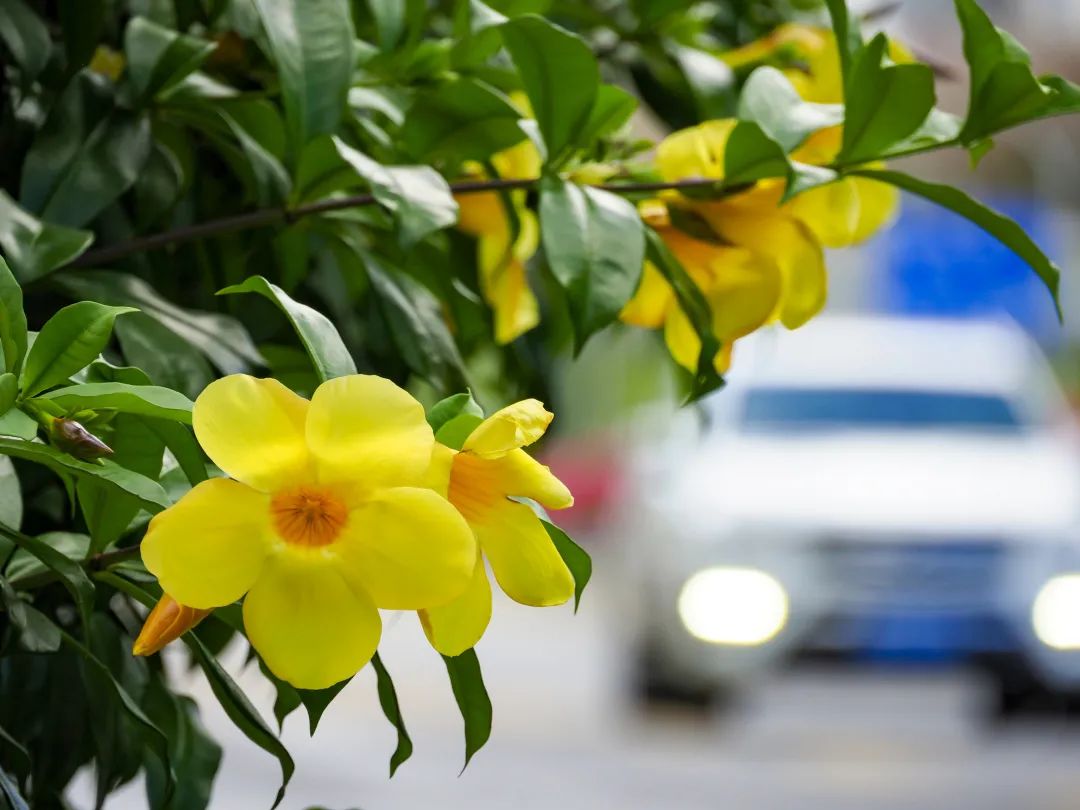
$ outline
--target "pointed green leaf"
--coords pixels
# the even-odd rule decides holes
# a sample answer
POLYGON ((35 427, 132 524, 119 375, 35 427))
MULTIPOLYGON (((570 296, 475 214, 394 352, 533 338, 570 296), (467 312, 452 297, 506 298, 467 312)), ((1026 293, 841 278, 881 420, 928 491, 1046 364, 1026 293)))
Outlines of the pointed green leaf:
POLYGON ((581 136, 592 111, 600 83, 597 61, 587 44, 579 37, 536 15, 526 14, 511 19, 500 26, 503 41, 519 74, 552 161, 556 164, 571 147, 586 145, 581 136))
POLYGON ((848 77, 854 57, 862 47, 862 40, 857 24, 851 20, 846 0, 824 0, 828 9, 840 56, 842 75, 848 77))
POLYGON ((644 261, 645 243, 641 219, 634 205, 622 197, 596 188, 583 187, 554 176, 547 176, 541 184, 539 209, 544 252, 553 275, 565 293, 574 328, 575 346, 579 351, 591 335, 613 322, 638 285, 644 261))
POLYGON ((564 562, 570 571, 575 581, 575 614, 579 608, 581 597, 592 573, 592 562, 589 554, 572 540, 563 530, 546 520, 541 519, 544 527, 564 562))
POLYGON ((104 459, 96 463, 82 461, 48 445, 0 435, 0 454, 29 460, 43 465, 63 476, 72 476, 78 479, 89 478, 99 485, 113 490, 130 494, 138 500, 141 507, 154 514, 172 504, 160 485, 155 481, 104 459))
POLYGON ((271 301, 286 315, 308 353, 321 380, 325 381, 337 377, 356 374, 356 366, 338 331, 331 321, 318 311, 294 300, 279 287, 271 283, 261 276, 253 276, 238 284, 219 290, 218 295, 251 292, 259 294, 271 301))
POLYGON ((43 326, 27 356, 20 381, 24 396, 31 396, 61 383, 91 363, 104 349, 111 335, 113 323, 119 315, 135 311, 133 307, 104 305, 91 301, 81 301, 61 309, 43 326))
POLYGON ((43 394, 38 398, 54 403, 70 412, 81 410, 110 410, 122 413, 133 414, 191 424, 192 401, 182 394, 171 389, 152 385, 130 385, 118 382, 100 382, 79 384, 65 387, 43 394))
POLYGON ((480 665, 474 650, 470 649, 455 657, 442 656, 447 669, 453 693, 464 722, 465 750, 465 763, 462 770, 466 767, 473 756, 487 741, 490 736, 492 717, 492 706, 483 681, 480 665))
POLYGON ((0 577, 0 595, 12 623, 19 630, 19 639, 26 650, 33 653, 54 652, 60 647, 61 641, 59 630, 51 620, 27 601, 21 598, 4 578, 0 577))
POLYGON ((384 166, 335 137, 334 142, 339 154, 370 186, 376 201, 394 217, 399 226, 398 235, 402 247, 407 250, 434 232, 452 225, 457 221, 458 206, 445 179, 430 166, 384 166))
POLYGON ((216 47, 215 43, 169 29, 141 16, 136 16, 129 21, 124 33, 124 49, 127 65, 127 73, 142 100, 164 95, 203 63, 216 47))
POLYGON ((0 523, 0 535, 6 537, 22 550, 36 559, 47 569, 55 575, 68 591, 79 610, 80 615, 84 621, 89 614, 94 598, 94 586, 79 562, 70 558, 40 538, 29 536, 0 523))
POLYGON ((690 321, 701 342, 702 349, 699 358, 699 364, 690 387, 690 401, 695 400, 723 386, 724 381, 715 368, 713 359, 721 347, 713 331, 711 310, 701 290, 653 228, 645 228, 647 257, 672 287, 679 305, 690 321))
POLYGON ((1031 267, 1047 287, 1061 316, 1058 294, 1061 271, 1042 251, 1020 226, 1015 221, 984 205, 957 188, 928 182, 897 171, 863 169, 850 174, 882 181, 923 197, 970 220, 1013 251, 1031 267))
POLYGON ((884 34, 879 34, 856 56, 846 88, 846 109, 843 132, 843 145, 837 160, 850 164, 877 159, 891 147, 909 137, 919 129, 933 108, 935 100, 933 71, 929 66, 917 63, 882 66, 888 47, 888 40, 884 34))
POLYGON ((522 116, 506 96, 497 89, 477 79, 458 77, 417 93, 408 111, 401 133, 404 144, 415 159, 429 161, 449 158, 455 160, 486 160, 496 153, 523 141, 525 136, 518 123, 522 116))
POLYGON ((5 370, 17 376, 21 368, 27 347, 27 324, 23 306, 22 290, 4 259, 0 256, 0 350, 2 350, 5 370))
POLYGON ((398 767, 409 759, 413 751, 413 745, 403 720, 395 688, 391 677, 377 651, 371 661, 377 677, 377 689, 380 705, 385 716, 395 728, 397 733, 397 745, 390 759, 389 772, 391 779, 398 767))
POLYGON ((93 234, 88 231, 74 229, 41 221, 21 208, 4 192, 0 189, 0 244, 14 274, 24 282, 35 280, 71 262, 85 251, 93 241, 93 234))
POLYGON ((844 123, 844 107, 838 104, 823 104, 804 101, 784 74, 775 68, 763 65, 752 72, 743 87, 739 100, 738 118, 757 123, 768 137, 777 142, 787 154, 800 145, 812 134, 822 129, 844 123))
POLYGON ((353 21, 348 0, 255 0, 280 77, 283 99, 294 149, 298 150, 314 136, 335 131, 345 110, 346 97, 355 61, 353 21))
POLYGON ((0 39, 7 48, 22 74, 24 83, 27 84, 39 75, 48 62, 52 47, 52 43, 48 28, 43 20, 21 0, 3 0, 0 4, 0 39))
POLYGON ((482 418, 484 413, 469 391, 447 397, 434 404, 427 412, 427 420, 433 431, 437 434, 441 428, 452 420, 463 415, 470 415, 482 418))

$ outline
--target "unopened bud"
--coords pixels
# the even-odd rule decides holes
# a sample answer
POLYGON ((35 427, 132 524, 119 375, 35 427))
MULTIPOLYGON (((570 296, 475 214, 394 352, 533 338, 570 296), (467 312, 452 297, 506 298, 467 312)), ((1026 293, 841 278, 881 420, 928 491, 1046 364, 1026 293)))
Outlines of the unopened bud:
POLYGON ((77 458, 85 460, 93 460, 113 454, 113 450, 99 438, 88 430, 79 422, 73 419, 65 418, 56 418, 50 420, 48 424, 48 433, 53 444, 58 448, 77 458))
POLYGON ((134 643, 132 653, 138 656, 147 656, 159 651, 168 644, 196 626, 213 611, 196 609, 182 605, 166 593, 161 598, 147 617, 139 634, 134 643))

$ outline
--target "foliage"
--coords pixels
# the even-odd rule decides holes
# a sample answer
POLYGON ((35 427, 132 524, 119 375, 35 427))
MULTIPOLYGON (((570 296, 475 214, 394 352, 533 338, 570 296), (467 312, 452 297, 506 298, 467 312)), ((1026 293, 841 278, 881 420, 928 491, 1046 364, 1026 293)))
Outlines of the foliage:
MULTIPOLYGON (((843 1, 732 0, 710 3, 633 0, 625 3, 335 0, 0 0, 0 449, 0 792, 9 806, 55 807, 78 768, 93 766, 99 807, 113 790, 144 773, 151 808, 205 808, 221 758, 190 700, 175 693, 160 659, 129 654, 145 612, 163 596, 138 556, 148 520, 220 470, 209 465, 192 430, 192 400, 220 375, 254 372, 308 395, 324 380, 360 372, 381 374, 418 393, 439 444, 466 452, 484 414, 527 393, 543 395, 549 362, 619 321, 662 330, 692 398, 719 387, 736 339, 774 319, 794 328, 825 302, 823 247, 857 242, 886 223, 898 188, 927 198, 983 227, 1026 260, 1056 297, 1058 270, 1018 225, 957 190, 881 166, 888 159, 958 146, 981 158, 1004 129, 1080 109, 1080 88, 1061 78, 1034 74, 1028 53, 970 0, 956 0, 972 88, 963 116, 936 108, 933 71, 882 33, 866 42, 843 1), (652 157, 627 125, 639 101, 677 132, 652 157)), ((280 802, 294 769, 291 755, 216 658, 227 642, 246 643, 239 605, 229 605, 182 638, 230 721, 281 764, 280 802)), ((445 643, 449 688, 464 718, 466 764, 490 737, 493 711, 471 643, 488 621, 478 608, 466 633, 452 612, 424 611, 420 618, 435 647, 445 643)), ((565 595, 579 603, 592 569, 587 554, 557 527, 530 516, 566 570, 565 595)), ((277 692, 276 721, 304 705, 312 729, 345 682, 320 690, 297 689, 263 669, 277 692)), ((389 671, 376 654, 378 700, 398 736, 391 776, 414 748, 389 671)), ((480 561, 473 595, 490 606, 490 585, 480 561)))

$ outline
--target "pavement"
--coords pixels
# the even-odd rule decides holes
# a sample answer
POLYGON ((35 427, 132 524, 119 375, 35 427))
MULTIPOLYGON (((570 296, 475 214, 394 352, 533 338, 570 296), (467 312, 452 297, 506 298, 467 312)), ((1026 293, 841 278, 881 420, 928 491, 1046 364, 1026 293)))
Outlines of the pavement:
MULTIPOLYGON (((413 614, 388 615, 381 652, 394 678, 416 752, 392 780, 386 775, 396 736, 378 707, 373 673, 366 669, 335 699, 312 739, 302 709, 287 720, 283 738, 296 759, 297 771, 282 807, 286 810, 467 808, 471 810, 689 810, 723 808, 855 810, 1072 810, 1080 805, 1080 724, 1051 716, 995 725, 981 709, 986 686, 965 672, 910 672, 804 668, 774 673, 724 714, 688 711, 643 712, 628 694, 615 566, 596 558, 597 574, 576 617, 569 608, 535 610, 497 599, 492 626, 477 649, 496 714, 491 739, 459 777, 463 759, 461 724, 441 660, 428 648, 413 614)), ((226 749, 212 806, 216 810, 268 809, 278 784, 277 762, 235 731, 199 677, 185 683, 203 707, 205 722, 226 749)), ((225 659, 268 718, 273 695, 256 671, 240 671, 241 649, 225 659)), ((133 784, 117 794, 106 807, 129 810, 145 807, 141 786, 133 784)), ((91 781, 82 777, 71 792, 76 805, 85 808, 91 781)))

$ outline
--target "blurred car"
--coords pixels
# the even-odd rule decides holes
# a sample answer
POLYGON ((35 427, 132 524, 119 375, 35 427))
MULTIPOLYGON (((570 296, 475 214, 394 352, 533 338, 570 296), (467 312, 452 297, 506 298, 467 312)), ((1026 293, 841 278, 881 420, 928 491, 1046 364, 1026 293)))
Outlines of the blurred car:
POLYGON ((795 332, 768 332, 740 341, 728 387, 700 404, 700 425, 640 450, 634 463, 621 531, 631 540, 636 611, 632 632, 641 695, 701 702, 749 686, 762 671, 797 653, 822 653, 860 661, 979 662, 993 674, 1004 709, 1035 688, 1066 696, 1080 694, 1080 450, 1076 425, 1042 352, 1016 327, 996 322, 847 316, 822 318, 795 332))

